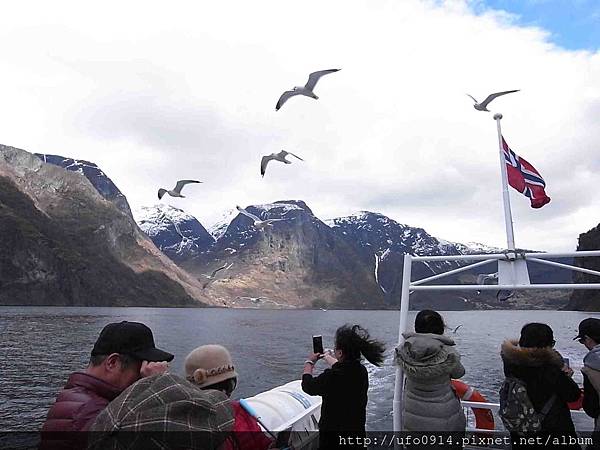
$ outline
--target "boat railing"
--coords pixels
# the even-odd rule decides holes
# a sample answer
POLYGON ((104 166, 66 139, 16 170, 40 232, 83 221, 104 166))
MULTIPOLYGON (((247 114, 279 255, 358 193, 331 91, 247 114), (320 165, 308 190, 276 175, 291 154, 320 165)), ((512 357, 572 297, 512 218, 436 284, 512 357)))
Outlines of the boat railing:
MULTIPOLYGON (((465 411, 465 415, 467 419, 467 432, 494 433, 504 433, 505 431, 501 420, 498 415, 499 409, 499 403, 483 402, 461 401, 461 403, 465 411), (480 429, 470 424, 475 424, 475 420, 472 408, 479 409, 486 409, 491 411, 494 416, 495 428, 494 430, 480 429)), ((591 421, 583 410, 571 410, 571 415, 576 421, 579 417, 582 421, 586 419, 591 423, 591 421)))

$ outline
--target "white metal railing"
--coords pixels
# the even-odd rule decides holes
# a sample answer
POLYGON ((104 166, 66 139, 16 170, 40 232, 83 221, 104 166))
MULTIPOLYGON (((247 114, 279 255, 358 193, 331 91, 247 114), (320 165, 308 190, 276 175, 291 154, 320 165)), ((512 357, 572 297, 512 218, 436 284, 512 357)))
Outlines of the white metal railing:
MULTIPOLYGON (((421 290, 425 291, 442 290, 454 291, 463 290, 530 290, 539 289, 543 290, 556 289, 600 289, 600 283, 585 283, 529 284, 528 276, 524 282, 519 281, 516 273, 517 263, 524 264, 522 261, 549 265, 593 275, 600 276, 600 272, 566 264, 546 260, 550 259, 571 257, 576 258, 600 256, 600 250, 572 252, 536 253, 518 251, 513 248, 504 253, 469 255, 435 256, 420 256, 404 255, 403 274, 400 309, 398 346, 402 345, 404 341, 403 333, 407 330, 407 321, 409 306, 409 299, 412 292, 421 290), (494 262, 505 264, 509 263, 513 271, 508 284, 488 285, 473 284, 469 285, 425 285, 425 283, 455 274, 494 262), (426 261, 473 261, 475 262, 455 269, 418 280, 411 281, 412 263, 426 261)), ((402 425, 404 374, 401 367, 397 365, 393 403, 393 431, 402 431, 402 425)), ((479 402, 475 407, 484 409, 479 402)), ((582 413, 574 410, 574 414, 582 413)))

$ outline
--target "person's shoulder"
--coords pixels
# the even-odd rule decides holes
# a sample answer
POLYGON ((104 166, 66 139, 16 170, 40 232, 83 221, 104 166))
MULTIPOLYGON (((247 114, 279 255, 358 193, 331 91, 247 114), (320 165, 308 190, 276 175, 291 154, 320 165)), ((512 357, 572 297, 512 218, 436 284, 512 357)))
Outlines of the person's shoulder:
POLYGON ((337 373, 352 373, 362 375, 368 374, 366 367, 358 359, 353 361, 349 361, 340 363, 336 363, 331 369, 337 373))

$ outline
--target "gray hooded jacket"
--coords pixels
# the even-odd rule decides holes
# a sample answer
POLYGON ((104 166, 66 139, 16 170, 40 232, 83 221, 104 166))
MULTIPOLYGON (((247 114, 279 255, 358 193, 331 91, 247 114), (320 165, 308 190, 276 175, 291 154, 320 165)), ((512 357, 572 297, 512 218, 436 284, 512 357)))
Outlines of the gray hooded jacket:
POLYGON ((404 392, 403 425, 403 431, 433 431, 464 432, 466 425, 466 421, 462 407, 451 386, 451 378, 459 378, 463 376, 465 371, 460 361, 460 356, 453 347, 455 345, 453 340, 443 335, 415 333, 404 333, 405 342, 396 349, 396 363, 402 367, 407 377, 404 392))

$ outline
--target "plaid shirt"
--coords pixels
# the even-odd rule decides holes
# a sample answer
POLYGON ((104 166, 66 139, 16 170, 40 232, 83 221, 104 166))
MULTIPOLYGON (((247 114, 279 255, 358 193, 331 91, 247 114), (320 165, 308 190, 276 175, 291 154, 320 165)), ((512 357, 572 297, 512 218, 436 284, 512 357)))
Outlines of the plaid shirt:
POLYGON ((234 419, 230 401, 223 392, 212 390, 203 390, 182 378, 169 374, 165 374, 141 379, 118 396, 98 417, 92 426, 88 449, 169 449, 173 448, 198 449, 216 449, 228 438, 233 427, 234 419))

